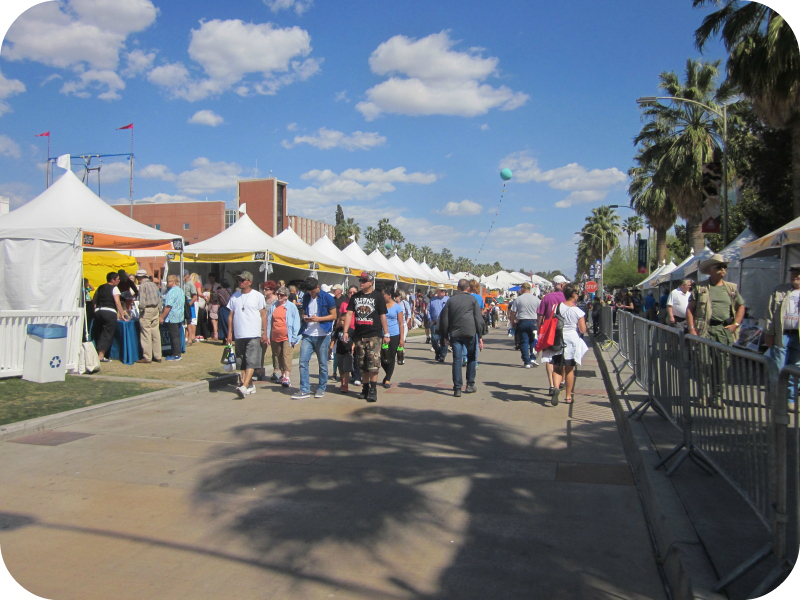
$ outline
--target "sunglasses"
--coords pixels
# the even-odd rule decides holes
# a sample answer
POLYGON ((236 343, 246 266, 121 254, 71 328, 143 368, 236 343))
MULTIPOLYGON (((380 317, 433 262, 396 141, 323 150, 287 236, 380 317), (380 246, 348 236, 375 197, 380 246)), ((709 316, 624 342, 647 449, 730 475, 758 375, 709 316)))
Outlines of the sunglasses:
POLYGON ((728 266, 724 265, 715 265, 712 267, 716 270, 726 270, 728 266))
POLYGON ((276 295, 279 297, 288 297, 288 295, 284 293, 277 293, 276 295))
POLYGON ((372 280, 366 279, 359 279, 360 283, 368 283, 372 280))

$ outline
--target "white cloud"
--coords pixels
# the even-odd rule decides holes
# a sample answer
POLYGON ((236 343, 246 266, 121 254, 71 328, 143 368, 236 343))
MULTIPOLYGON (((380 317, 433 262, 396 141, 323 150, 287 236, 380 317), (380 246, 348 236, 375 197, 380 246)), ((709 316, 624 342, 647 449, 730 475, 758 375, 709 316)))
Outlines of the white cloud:
POLYGON ((534 230, 539 227, 530 223, 520 223, 512 227, 500 227, 494 230, 490 233, 488 242, 490 241, 492 246, 499 248, 518 247, 527 249, 532 247, 537 250, 541 250, 545 249, 554 243, 555 239, 548 237, 534 230))
POLYGON ((429 173, 406 173, 405 167, 397 167, 388 171, 375 168, 364 171, 360 169, 347 169, 338 175, 330 170, 312 170, 301 175, 302 180, 315 179, 321 182, 328 182, 340 180, 362 181, 376 183, 412 183, 431 184, 437 180, 437 176, 429 173))
POLYGON ((480 127, 481 131, 486 131, 490 129, 489 125, 487 124, 482 124, 480 127))
POLYGON ((126 66, 122 73, 124 76, 128 77, 143 73, 151 69, 156 56, 156 52, 145 52, 139 49, 136 49, 126 55, 126 66))
POLYGON ((145 203, 166 203, 189 202, 194 202, 199 201, 195 198, 182 195, 172 195, 164 193, 158 193, 152 196, 134 200, 134 204, 145 203))
POLYGON ((118 91, 125 87, 116 71, 128 35, 147 29, 155 20, 159 10, 148 0, 70 0, 66 2, 47 2, 34 6, 18 18, 9 29, 3 48, 3 56, 8 60, 29 60, 60 69, 68 69, 77 74, 78 79, 65 85, 61 92, 85 97, 90 95, 87 89, 99 89, 101 99, 119 99, 118 91))
POLYGON ((241 95, 253 93, 272 95, 279 89, 296 81, 308 79, 319 71, 321 60, 306 57, 311 53, 310 36, 308 32, 298 27, 279 29, 268 23, 261 24, 245 23, 240 20, 215 20, 200 23, 200 28, 192 30, 188 52, 191 59, 200 65, 207 78, 194 78, 183 63, 172 63, 159 66, 150 71, 148 78, 151 82, 162 87, 172 97, 194 101, 221 94, 231 88, 241 95), (256 74, 261 80, 244 80, 249 74, 256 74))
POLYGON ((268 6, 275 14, 281 10, 294 10, 296 14, 301 15, 309 9, 313 4, 313 0, 263 0, 265 5, 268 6))
POLYGON ((21 93, 26 91, 26 87, 21 81, 14 79, 8 79, 3 76, 2 72, 0 72, 0 117, 4 114, 12 111, 11 107, 5 100, 9 97, 16 94, 21 93))
POLYGON ((223 123, 224 118, 210 110, 199 110, 188 121, 189 123, 206 125, 215 127, 223 123))
POLYGON ((386 137, 380 135, 376 132, 366 132, 357 131, 348 136, 341 132, 321 127, 314 136, 295 136, 292 142, 284 140, 281 144, 286 148, 290 148, 298 144, 305 143, 321 149, 343 148, 352 151, 359 149, 364 150, 384 144, 386 141, 386 137))
POLYGON ((3 134, 0 134, 0 155, 16 158, 21 158, 21 153, 19 145, 9 137, 3 134))
POLYGON ((572 192, 566 198, 556 203, 555 207, 564 208, 575 204, 594 202, 605 198, 610 190, 627 182, 627 175, 615 167, 604 169, 595 169, 589 170, 576 163, 571 163, 565 166, 545 171, 541 170, 537 159, 522 151, 507 156, 500 163, 500 168, 510 168, 513 173, 513 180, 522 183, 533 181, 539 183, 546 183, 550 188, 572 192))
POLYGON ((416 40, 398 35, 379 45, 368 60, 372 71, 379 75, 398 74, 366 91, 368 101, 357 103, 356 108, 370 121, 385 113, 412 115, 453 115, 470 117, 485 114, 491 109, 512 110, 524 104, 530 98, 526 93, 514 92, 505 86, 496 88, 481 82, 490 76, 497 75, 499 59, 480 57, 481 49, 470 49, 467 53, 452 50, 456 42, 450 39, 447 31, 416 40))
POLYGON ((295 122, 288 124, 286 128, 287 128, 288 131, 296 131, 297 129, 297 123, 295 122))
MULTIPOLYGON (((101 185, 112 183, 123 180, 128 180, 130 176, 130 166, 128 162, 112 162, 108 163, 102 163, 99 176, 101 185)), ((91 175, 92 179, 94 179, 94 175, 91 175)), ((96 164, 91 166, 97 166, 96 164)))
POLYGON ((483 206, 475 202, 466 199, 460 202, 448 202, 445 207, 445 208, 440 211, 435 211, 443 215, 454 216, 477 215, 483 211, 483 206))
POLYGON ((235 189, 237 180, 241 178, 242 167, 236 163, 212 162, 207 158, 199 157, 193 161, 194 170, 181 172, 177 177, 176 185, 181 192, 197 195, 227 189, 235 189))
POLYGON ((400 229, 406 239, 406 242, 418 245, 427 245, 434 248, 452 247, 457 240, 469 235, 474 232, 468 232, 446 225, 436 224, 424 218, 408 218, 401 215, 391 219, 392 224, 400 229))
POLYGON ((347 103, 351 102, 347 96, 347 94, 346 90, 342 90, 344 91, 337 92, 335 95, 335 100, 336 102, 343 101, 347 103))
MULTIPOLYGON (((35 192, 33 188, 29 183, 15 182, 6 182, 0 183, 0 196, 5 196, 9 198, 10 202, 10 209, 14 210, 25 204, 34 198, 39 193, 43 191, 45 183, 44 178, 42 174, 41 185, 41 189, 35 192)), ((44 168, 42 168, 42 173, 44 172, 44 168)))
POLYGON ((175 181, 176 177, 166 165, 158 164, 150 164, 138 170, 137 175, 144 178, 151 179, 160 179, 164 181, 175 181))

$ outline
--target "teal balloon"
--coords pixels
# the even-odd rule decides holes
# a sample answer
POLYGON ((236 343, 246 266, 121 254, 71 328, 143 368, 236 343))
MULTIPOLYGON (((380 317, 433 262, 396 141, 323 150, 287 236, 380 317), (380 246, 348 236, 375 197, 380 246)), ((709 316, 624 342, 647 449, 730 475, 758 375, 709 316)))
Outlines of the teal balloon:
POLYGON ((503 180, 506 181, 510 180, 512 177, 512 172, 509 168, 505 168, 501 170, 500 175, 503 180))
POLYGON ((385 244, 385 248, 388 250, 389 250, 393 247, 392 246, 391 242, 386 242, 385 244))

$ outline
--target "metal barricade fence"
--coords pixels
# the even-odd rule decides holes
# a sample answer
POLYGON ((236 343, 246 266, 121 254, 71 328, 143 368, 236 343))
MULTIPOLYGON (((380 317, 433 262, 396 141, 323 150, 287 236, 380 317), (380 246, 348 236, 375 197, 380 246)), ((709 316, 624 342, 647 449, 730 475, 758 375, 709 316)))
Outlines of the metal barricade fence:
POLYGON ((800 547, 800 405, 800 367, 792 365, 783 368, 778 381, 775 405, 775 420, 778 424, 776 432, 776 455, 778 480, 774 528, 776 532, 774 547, 774 552, 779 561, 776 570, 776 578, 788 571, 796 564, 800 547), (785 477, 781 479, 781 473, 785 473, 785 477), (785 448, 785 453, 780 452, 785 448))
POLYGON ((600 333, 604 341, 608 340, 612 343, 614 342, 613 331, 613 308, 610 306, 602 306, 600 314, 600 333))
POLYGON ((632 352, 634 343, 633 318, 633 314, 625 311, 617 310, 618 342, 618 353, 610 360, 614 366, 614 372, 617 376, 627 364, 632 364, 633 356, 632 352), (614 361, 621 355, 624 359, 618 366, 614 361))

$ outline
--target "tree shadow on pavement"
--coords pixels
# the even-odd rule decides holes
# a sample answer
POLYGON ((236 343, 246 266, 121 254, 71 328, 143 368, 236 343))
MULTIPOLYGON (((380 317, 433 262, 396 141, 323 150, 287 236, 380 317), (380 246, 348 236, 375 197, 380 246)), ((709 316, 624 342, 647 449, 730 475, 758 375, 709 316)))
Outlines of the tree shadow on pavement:
MULTIPOLYGON (((290 573, 300 598, 311 592, 306 585, 328 585, 360 597, 435 600, 554 598, 664 597, 649 545, 634 488, 615 485, 586 485, 558 482, 558 451, 540 446, 524 432, 485 418, 460 413, 375 406, 355 410, 344 417, 256 423, 233 428, 233 443, 222 444, 208 456, 192 498, 197 509, 206 513, 220 535, 246 544, 259 559, 282 566, 281 573, 290 573)), ((572 424, 570 436, 580 436, 583 445, 596 446, 598 457, 620 451, 613 424, 572 424)))

